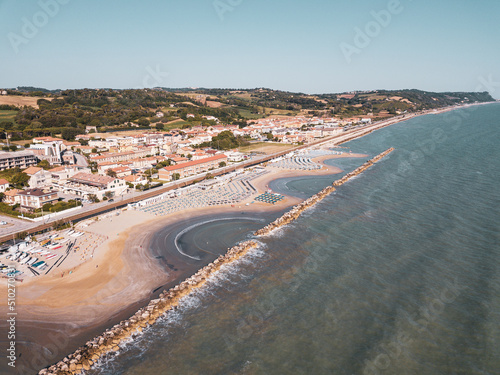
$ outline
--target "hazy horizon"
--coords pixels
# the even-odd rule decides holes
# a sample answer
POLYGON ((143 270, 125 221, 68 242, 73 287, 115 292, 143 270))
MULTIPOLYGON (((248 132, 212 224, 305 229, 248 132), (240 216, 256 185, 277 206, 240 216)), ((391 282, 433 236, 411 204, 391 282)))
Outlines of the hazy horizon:
POLYGON ((252 88, 264 87, 279 90, 312 94, 416 88, 423 91, 442 92, 488 91, 494 98, 500 98, 500 50, 494 47, 500 40, 500 27, 496 15, 500 14, 500 3, 490 0, 477 3, 447 0, 431 4, 406 0, 313 1, 277 0, 272 2, 236 0, 206 0, 178 2, 152 0, 141 2, 127 1, 32 0, 24 1, 0 0, 0 15, 2 34, 0 44, 4 68, 0 76, 0 87, 35 86, 49 89, 82 88, 112 88, 116 89, 161 87, 252 88))

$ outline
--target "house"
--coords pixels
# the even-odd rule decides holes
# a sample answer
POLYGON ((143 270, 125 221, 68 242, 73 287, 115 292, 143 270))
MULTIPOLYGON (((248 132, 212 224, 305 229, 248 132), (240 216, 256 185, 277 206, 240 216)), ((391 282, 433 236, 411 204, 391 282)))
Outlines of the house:
POLYGON ((122 178, 131 174, 132 172, 131 168, 127 166, 118 166, 120 167, 112 168, 111 170, 116 173, 116 177, 118 178, 122 178))
POLYGON ((174 174, 179 174, 180 178, 188 176, 206 172, 211 169, 219 168, 219 164, 222 162, 227 162, 227 156, 223 154, 219 154, 203 159, 183 163, 166 167, 159 170, 159 180, 170 180, 174 174))
POLYGON ((76 166, 58 166, 47 171, 51 173, 51 180, 52 184, 59 184, 64 183, 71 177, 77 173, 81 172, 85 172, 90 173, 90 169, 84 167, 76 166))
POLYGON ((97 196, 97 198, 101 199, 106 195, 117 196, 126 192, 127 188, 125 181, 108 176, 96 175, 90 173, 80 172, 69 178, 67 183, 60 187, 64 192, 82 197, 82 198, 87 199, 89 195, 93 194, 97 196))
POLYGON ((15 168, 19 168, 23 169, 33 165, 36 165, 38 162, 37 158, 33 152, 27 151, 8 152, 0 151, 0 170, 15 168))
POLYGON ((72 165, 76 163, 76 159, 75 154, 72 150, 66 150, 61 153, 61 157, 64 164, 72 165))
POLYGON ((51 191, 45 191, 41 189, 35 188, 33 189, 29 189, 19 192, 18 195, 20 199, 20 205, 22 210, 27 210, 32 211, 41 208, 45 204, 54 202, 58 200, 57 192, 51 191))
POLYGON ((123 180, 127 183, 134 185, 134 187, 139 184, 143 184, 144 185, 148 183, 147 177, 139 175, 135 174, 136 175, 130 175, 123 177, 123 180))
POLYGON ((243 161, 246 157, 246 155, 236 150, 234 150, 226 152, 227 158, 228 156, 228 161, 234 162, 238 162, 243 161))
POLYGON ((13 189, 5 191, 5 196, 3 202, 8 204, 11 205, 17 204, 20 203, 20 197, 18 194, 23 191, 19 189, 13 189))
POLYGON ((32 166, 22 171, 30 177, 29 184, 30 188, 37 188, 44 187, 50 185, 52 181, 51 178, 51 173, 39 167, 32 166))
POLYGON ((7 189, 9 187, 9 183, 8 181, 4 179, 0 179, 0 192, 4 193, 7 189))

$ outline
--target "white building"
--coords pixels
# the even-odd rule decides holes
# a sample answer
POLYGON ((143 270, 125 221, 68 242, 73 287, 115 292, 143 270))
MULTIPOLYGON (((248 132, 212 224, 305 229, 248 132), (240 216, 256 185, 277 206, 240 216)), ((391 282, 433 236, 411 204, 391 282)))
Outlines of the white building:
POLYGON ((51 173, 39 167, 32 166, 22 171, 30 177, 29 184, 30 188, 37 188, 46 187, 50 186, 52 182, 51 177, 51 173))

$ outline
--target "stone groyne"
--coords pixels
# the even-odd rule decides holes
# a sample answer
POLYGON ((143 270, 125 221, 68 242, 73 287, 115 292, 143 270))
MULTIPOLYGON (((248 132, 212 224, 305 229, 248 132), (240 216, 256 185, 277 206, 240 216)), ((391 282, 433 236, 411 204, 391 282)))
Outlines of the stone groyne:
POLYGON ((297 205, 273 222, 261 229, 255 232, 255 235, 260 236, 267 235, 273 231, 296 220, 305 210, 313 206, 335 191, 337 187, 342 185, 352 178, 358 175, 370 167, 375 163, 393 151, 394 147, 389 149, 369 160, 362 165, 351 172, 348 173, 340 179, 333 182, 332 186, 328 186, 316 194, 297 205))
POLYGON ((38 375, 75 375, 87 370, 103 356, 110 352, 119 351, 119 344, 132 338, 141 333, 143 329, 153 324, 165 313, 176 308, 179 304, 180 299, 188 295, 205 284, 208 278, 220 269, 223 265, 228 264, 244 256, 249 250, 258 246, 256 241, 245 241, 229 249, 226 254, 220 256, 211 263, 201 269, 195 274, 178 285, 161 293, 158 299, 151 300, 147 306, 137 311, 132 317, 117 324, 81 347, 58 363, 40 371, 38 375))

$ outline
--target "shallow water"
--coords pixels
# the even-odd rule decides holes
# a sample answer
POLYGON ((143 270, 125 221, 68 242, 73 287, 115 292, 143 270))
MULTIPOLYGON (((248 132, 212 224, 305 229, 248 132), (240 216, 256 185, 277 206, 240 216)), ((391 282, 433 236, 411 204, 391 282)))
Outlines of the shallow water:
MULTIPOLYGON (((500 261, 499 221, 500 193, 500 104, 492 104, 417 118, 385 128, 347 144, 353 152, 375 155, 390 147, 397 149, 381 162, 344 185, 297 221, 261 241, 262 245, 242 260, 226 268, 204 288, 186 299, 182 307, 166 316, 118 354, 105 361, 90 374, 467 374, 497 374, 500 369, 500 261)), ((248 236, 256 223, 230 220, 197 227, 183 235, 182 246, 195 254, 208 242, 223 246, 248 236)), ((321 189, 326 179, 320 178, 312 184, 310 180, 289 181, 280 188, 311 195, 321 189)), ((353 169, 364 161, 359 159, 340 159, 332 162, 343 169, 353 169)))

